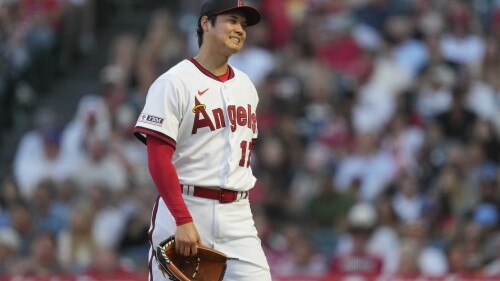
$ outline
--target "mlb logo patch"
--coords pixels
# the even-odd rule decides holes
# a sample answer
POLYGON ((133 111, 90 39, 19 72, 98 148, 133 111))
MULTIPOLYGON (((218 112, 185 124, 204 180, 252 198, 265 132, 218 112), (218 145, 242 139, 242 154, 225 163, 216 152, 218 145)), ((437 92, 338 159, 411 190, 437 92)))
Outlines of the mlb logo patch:
POLYGON ((147 123, 158 126, 161 126, 164 120, 163 118, 158 117, 151 115, 142 113, 140 116, 138 121, 141 122, 147 123))

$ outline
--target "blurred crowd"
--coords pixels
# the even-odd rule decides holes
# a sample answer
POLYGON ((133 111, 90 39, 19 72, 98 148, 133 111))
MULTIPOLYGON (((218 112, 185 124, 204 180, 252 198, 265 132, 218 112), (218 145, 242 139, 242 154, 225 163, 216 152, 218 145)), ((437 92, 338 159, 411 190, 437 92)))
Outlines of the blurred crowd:
MULTIPOLYGON (((273 273, 277 276, 316 275, 346 273, 420 275, 458 274, 492 276, 500 273, 500 1, 496 0, 256 0, 247 2, 258 7, 264 15, 262 24, 249 28, 244 50, 230 58, 231 65, 247 73, 258 89, 260 101, 257 115, 259 134, 251 165, 258 182, 250 194, 257 227, 273 273)), ((34 128, 23 135, 16 148, 11 174, 4 176, 0 189, 0 274, 37 274, 146 272, 150 213, 157 193, 148 173, 145 147, 130 134, 144 103, 148 88, 156 77, 181 60, 195 55, 198 47, 195 34, 199 0, 178 1, 177 10, 159 9, 152 11, 146 30, 138 33, 125 30, 115 35, 97 82, 99 91, 82 96, 71 122, 59 124, 60 117, 51 108, 38 108, 34 121, 34 128)), ((30 33, 37 39, 35 46, 43 49, 55 27, 64 30, 65 24, 34 24, 19 17, 10 28, 3 21, 13 24, 9 7, 19 7, 20 3, 67 3, 77 6, 91 1, 55 1, 1 0, 0 5, 2 51, 7 53, 11 75, 18 73, 31 57, 30 33)), ((86 49, 87 34, 82 21, 77 21, 79 35, 80 48, 86 49)), ((60 68, 64 69, 66 55, 58 51, 60 68)), ((44 23, 54 18, 47 13, 44 23)))
POLYGON ((7 128, 25 126, 29 121, 26 112, 35 108, 39 100, 43 98, 55 81, 74 67, 74 62, 90 53, 95 47, 95 25, 94 0, 0 0, 0 109, 2 113, 0 117, 0 127, 7 128))

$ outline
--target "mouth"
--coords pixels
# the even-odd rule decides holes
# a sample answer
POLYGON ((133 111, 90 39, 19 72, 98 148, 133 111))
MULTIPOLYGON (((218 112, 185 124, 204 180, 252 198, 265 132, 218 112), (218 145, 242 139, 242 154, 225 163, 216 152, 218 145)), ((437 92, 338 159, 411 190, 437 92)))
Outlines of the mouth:
POLYGON ((231 35, 230 40, 236 44, 240 44, 241 40, 241 39, 237 37, 232 36, 231 35))

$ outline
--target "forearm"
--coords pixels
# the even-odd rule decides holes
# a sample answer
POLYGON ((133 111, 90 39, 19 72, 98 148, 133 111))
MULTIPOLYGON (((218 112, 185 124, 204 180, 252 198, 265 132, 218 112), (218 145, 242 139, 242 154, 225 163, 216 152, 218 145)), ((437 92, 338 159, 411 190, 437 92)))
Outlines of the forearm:
POLYGON ((171 160, 174 152, 174 148, 159 139, 152 136, 147 136, 148 167, 150 173, 159 193, 175 220, 178 226, 193 221, 193 220, 182 197, 179 180, 174 166, 171 160))

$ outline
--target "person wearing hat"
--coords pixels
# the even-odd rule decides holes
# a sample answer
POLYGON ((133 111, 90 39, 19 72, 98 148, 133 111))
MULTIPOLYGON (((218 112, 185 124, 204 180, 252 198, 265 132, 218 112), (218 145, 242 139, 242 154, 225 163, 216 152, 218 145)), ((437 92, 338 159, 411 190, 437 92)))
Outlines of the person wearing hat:
POLYGON ((197 32, 199 51, 196 56, 182 61, 157 78, 149 88, 145 104, 134 129, 134 135, 147 146, 148 164, 149 171, 159 193, 153 211, 149 235, 151 246, 149 261, 149 280, 166 280, 154 262, 154 247, 171 235, 175 236, 176 251, 182 255, 188 256, 197 254, 197 247, 203 245, 225 253, 229 258, 224 280, 271 280, 270 270, 255 228, 247 193, 256 184, 250 164, 252 148, 258 135, 256 109, 259 99, 255 87, 246 74, 228 64, 229 57, 241 50, 245 41, 248 27, 258 24, 262 16, 259 11, 240 0, 212 0, 203 3, 198 20, 197 32))
POLYGON ((351 244, 348 250, 341 248, 346 246, 342 244, 333 256, 329 263, 329 269, 331 274, 361 274, 376 275, 381 273, 384 265, 382 257, 370 251, 368 245, 375 229, 377 225, 377 216, 376 209, 369 203, 362 202, 354 205, 350 208, 347 215, 348 231, 349 240, 343 239, 341 243, 347 242, 351 244))

